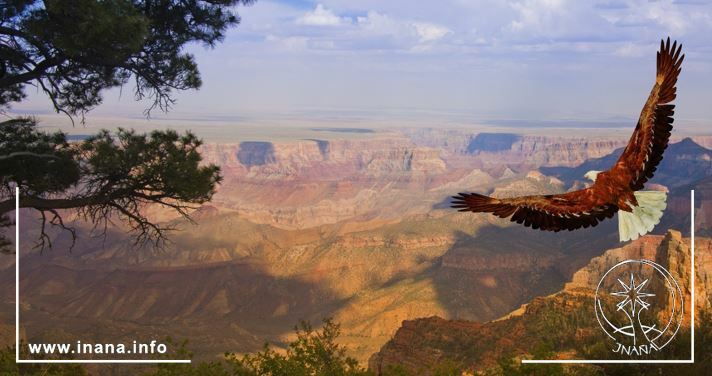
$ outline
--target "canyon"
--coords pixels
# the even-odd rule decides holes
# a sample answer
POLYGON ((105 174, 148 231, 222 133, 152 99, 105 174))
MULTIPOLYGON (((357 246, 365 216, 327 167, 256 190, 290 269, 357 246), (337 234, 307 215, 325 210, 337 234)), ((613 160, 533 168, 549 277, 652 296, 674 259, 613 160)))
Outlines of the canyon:
MULTIPOLYGON (((677 354, 680 359, 689 359, 691 283, 691 263, 690 238, 683 238, 680 232, 670 229, 665 235, 647 235, 621 247, 609 250, 576 272, 562 290, 548 296, 538 297, 501 319, 485 323, 457 320, 449 320, 435 316, 405 321, 390 341, 377 353, 372 356, 369 362, 370 368, 378 373, 390 366, 403 366, 416 374, 430 374, 433 367, 446 361, 455 361, 469 372, 483 371, 497 366, 502 357, 530 358, 535 347, 543 341, 551 341, 556 350, 552 358, 561 359, 602 359, 587 357, 579 352, 597 341, 608 340, 596 321, 594 298, 599 281, 606 272, 620 262, 626 260, 652 260, 668 270, 681 287, 685 313, 682 325, 683 331, 673 339, 676 345, 688 349, 685 354, 677 354)), ((712 285, 710 281, 712 254, 712 238, 698 238, 695 244, 695 309, 697 313, 708 312, 712 304, 712 285)), ((610 348, 600 354, 606 359, 614 358, 612 343, 605 343, 610 348)), ((666 296, 664 292, 654 290, 655 295, 666 296)))
MULTIPOLYGON (((584 185, 581 167, 605 162, 628 141, 626 137, 574 132, 555 136, 460 129, 375 129, 307 130, 289 139, 249 139, 223 142, 208 139, 202 150, 205 162, 219 164, 225 178, 213 200, 193 213, 196 224, 185 223, 168 211, 149 208, 153 217, 179 226, 169 245, 161 249, 130 247, 130 238, 121 227, 110 229, 106 239, 92 237, 89 225, 77 223, 80 244, 69 253, 69 235, 56 230, 53 249, 32 250, 37 233, 32 212, 23 212, 21 243, 22 332, 26 341, 74 340, 116 343, 141 338, 188 338, 197 359, 216 359, 227 350, 241 353, 259 350, 266 341, 281 347, 292 338, 293 325, 304 319, 316 324, 328 316, 342 324, 341 342, 363 364, 387 342, 421 317, 437 316, 443 322, 487 322, 504 316, 524 304, 561 290, 592 259, 617 246, 617 222, 612 219, 585 231, 555 234, 531 230, 491 216, 458 213, 449 208, 449 196, 466 190, 499 196, 563 192, 584 185)), ((710 144, 710 135, 676 139, 659 170, 660 182, 670 191, 669 210, 654 233, 660 238, 670 227, 684 232, 689 228, 689 191, 692 186, 699 192, 698 235, 710 236, 711 211, 708 179, 712 166, 712 151, 700 145, 710 144)), ((9 328, 14 318, 14 262, 12 256, 0 256, 2 287, 0 315, 9 328)), ((12 331, 3 327, 0 336, 4 343, 12 342, 12 331)), ((398 354, 381 359, 400 359, 398 354)))

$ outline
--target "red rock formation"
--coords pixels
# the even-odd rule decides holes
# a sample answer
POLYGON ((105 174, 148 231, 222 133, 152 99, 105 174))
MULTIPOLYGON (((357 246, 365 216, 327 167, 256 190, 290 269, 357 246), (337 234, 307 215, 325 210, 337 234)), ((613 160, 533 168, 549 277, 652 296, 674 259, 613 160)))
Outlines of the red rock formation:
MULTIPOLYGON (((583 343, 586 339, 603 336, 596 325, 590 308, 595 289, 601 276, 614 265, 625 259, 648 259, 653 260, 665 267, 679 283, 685 296, 685 302, 690 302, 690 258, 689 239, 683 239, 679 232, 670 230, 665 236, 647 235, 625 246, 607 251, 602 256, 594 258, 587 266, 575 273, 571 281, 560 292, 550 296, 537 298, 500 320, 484 323, 445 320, 436 316, 404 322, 395 335, 380 351, 371 357, 368 367, 377 372, 385 369, 390 365, 403 365, 415 372, 425 373, 435 365, 447 359, 456 359, 469 370, 481 370, 495 365, 497 360, 506 353, 523 354, 530 353, 543 334, 541 330, 564 331, 562 335, 572 341, 583 343), (546 329, 549 322, 558 323, 555 328, 546 329)), ((712 238, 697 238, 695 251, 696 279, 696 306, 698 311, 710 308, 712 293, 712 238)), ((682 326, 689 326, 689 315, 686 316, 682 326)), ((558 349, 565 352, 570 349, 558 349)))

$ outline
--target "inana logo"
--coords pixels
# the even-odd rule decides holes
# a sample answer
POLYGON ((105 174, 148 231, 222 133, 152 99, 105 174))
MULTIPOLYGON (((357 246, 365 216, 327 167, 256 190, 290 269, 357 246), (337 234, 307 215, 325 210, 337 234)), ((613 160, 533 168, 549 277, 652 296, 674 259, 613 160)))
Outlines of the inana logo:
POLYGON ((615 343, 613 351, 624 355, 635 356, 645 355, 660 350, 670 343, 679 330, 683 320, 683 294, 677 282, 665 268, 649 260, 625 260, 612 267, 603 275, 596 289, 595 302, 596 317, 602 329, 615 343))

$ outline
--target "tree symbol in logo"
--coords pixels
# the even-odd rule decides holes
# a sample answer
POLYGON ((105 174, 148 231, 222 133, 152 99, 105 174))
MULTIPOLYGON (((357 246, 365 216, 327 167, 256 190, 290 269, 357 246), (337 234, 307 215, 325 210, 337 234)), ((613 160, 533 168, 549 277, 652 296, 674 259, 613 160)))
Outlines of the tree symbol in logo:
POLYGON ((617 310, 621 311, 628 316, 631 324, 627 326, 616 329, 616 331, 633 338, 633 344, 636 345, 636 332, 644 334, 646 338, 649 338, 648 333, 655 331, 658 335, 660 332, 655 325, 649 326, 641 324, 636 313, 640 310, 647 310, 652 306, 643 299, 656 296, 654 294, 643 292, 643 288, 647 285, 649 279, 644 280, 636 286, 634 274, 630 272, 630 280, 629 284, 624 283, 621 279, 617 279, 624 290, 611 293, 611 295, 624 298, 617 304, 617 310), (639 324, 636 331, 636 324, 639 324))

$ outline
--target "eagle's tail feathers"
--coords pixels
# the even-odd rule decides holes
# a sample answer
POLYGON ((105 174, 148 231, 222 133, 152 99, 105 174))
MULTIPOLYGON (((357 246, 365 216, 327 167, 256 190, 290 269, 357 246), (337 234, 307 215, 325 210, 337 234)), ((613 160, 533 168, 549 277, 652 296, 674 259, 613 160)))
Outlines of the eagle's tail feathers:
POLYGON ((659 223, 667 204, 666 203, 667 193, 659 191, 638 191, 634 193, 638 206, 633 207, 633 211, 629 212, 621 210, 618 212, 619 216, 619 233, 620 241, 634 240, 643 235, 651 231, 659 223))

